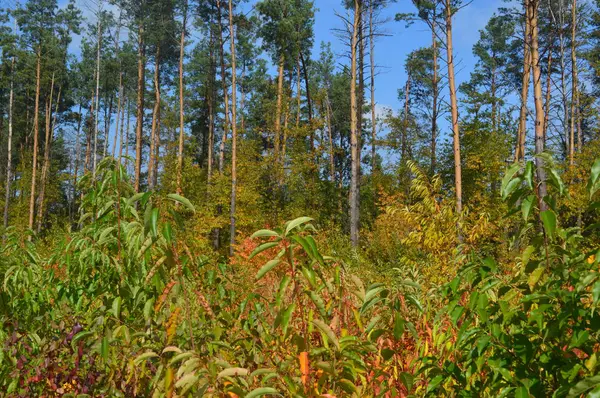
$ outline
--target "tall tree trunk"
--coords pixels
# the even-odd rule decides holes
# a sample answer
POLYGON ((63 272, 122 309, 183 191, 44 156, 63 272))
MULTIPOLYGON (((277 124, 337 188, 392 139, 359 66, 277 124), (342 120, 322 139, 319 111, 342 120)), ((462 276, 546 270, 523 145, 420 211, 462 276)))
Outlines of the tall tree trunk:
MULTIPOLYGON (((357 124, 358 154, 358 158, 362 160, 362 143, 363 121, 363 115, 365 95, 365 81, 364 74, 365 46, 364 33, 365 27, 363 19, 363 11, 364 0, 360 0, 360 11, 358 29, 358 66, 357 64, 358 71, 358 82, 357 105, 357 124)), ((359 180, 358 184, 360 185, 360 179, 361 173, 359 164, 359 180)))
MULTIPOLYGON (((576 38, 577 10, 577 5, 576 0, 572 0, 572 15, 571 56, 572 86, 571 109, 570 141, 569 150, 569 162, 570 166, 574 166, 575 140, 576 121, 578 118, 576 105, 578 94, 578 75, 577 68, 576 45, 577 36, 576 38)), ((580 149, 578 145, 578 152, 580 149)))
POLYGON ((570 149, 570 145, 569 116, 569 108, 566 82, 567 78, 566 73, 566 64, 565 37, 564 26, 565 26, 564 0, 559 0, 559 14, 560 20, 559 35, 560 49, 559 47, 560 55, 561 79, 561 88, 563 112, 563 132, 565 147, 565 160, 569 159, 570 149))
POLYGON ((126 128, 125 145, 124 144, 125 150, 125 168, 127 171, 129 161, 129 157, 130 127, 130 123, 131 117, 130 113, 131 109, 130 110, 129 98, 127 101, 127 124, 126 128))
POLYGON ((99 11, 98 15, 97 30, 97 48, 96 71, 96 81, 95 104, 94 134, 93 151, 92 157, 93 169, 93 176, 95 177, 96 172, 97 154, 98 127, 99 119, 99 94, 100 72, 100 60, 102 33, 101 14, 99 11))
POLYGON ((223 136, 220 143, 219 150, 219 173, 223 174, 224 162, 225 146, 229 132, 230 125, 229 114, 229 107, 228 90, 226 80, 226 70, 224 56, 223 29, 222 24, 221 1, 217 0, 218 21, 219 35, 220 62, 221 66, 222 87, 224 99, 224 127, 223 136))
MULTIPOLYGON (((180 123, 177 162, 176 190, 178 194, 182 194, 182 175, 183 161, 184 139, 184 72, 185 40, 185 34, 187 18, 187 0, 184 3, 182 28, 180 42, 179 67, 179 121, 180 123)), ((209 165, 212 160, 212 148, 210 148, 210 137, 209 139, 209 165)), ((211 35, 211 45, 212 43, 212 33, 211 35)), ((211 105, 209 102, 209 106, 211 109, 211 105)), ((212 129, 210 125, 208 129, 212 129)), ((211 53, 212 51, 212 44, 211 46, 211 53)), ((212 109, 208 112, 211 113, 212 109)), ((212 113, 209 117, 212 117, 212 113)), ((209 172, 210 170, 210 164, 209 166, 209 172)))
POLYGON ((107 92, 105 106, 104 125, 105 123, 105 139, 103 149, 103 153, 102 158, 105 158, 108 151, 108 147, 109 135, 110 127, 112 123, 113 105, 114 97, 107 92))
POLYGON ((332 184, 336 183, 335 182, 335 170, 334 151, 333 136, 331 120, 331 108, 329 98, 326 94, 326 118, 328 134, 329 143, 329 147, 330 179, 332 184))
POLYGON ((237 125, 236 110, 237 106, 236 101, 236 93, 237 89, 236 82, 236 66, 235 43, 235 39, 233 21, 233 11, 232 0, 229 0, 229 27, 230 35, 231 57, 231 69, 232 97, 232 121, 231 125, 232 129, 232 149, 231 172, 231 190, 230 213, 230 256, 233 256, 234 252, 236 227, 236 220, 235 216, 236 206, 237 176, 237 125))
POLYGON ((408 128, 409 126, 409 118, 410 86, 411 72, 409 69, 407 76, 407 80, 405 86, 405 102, 404 111, 403 130, 401 140, 401 162, 406 165, 407 159, 408 128))
MULTIPOLYGON (((538 38, 538 12, 539 0, 528 0, 531 31, 531 63, 534 92, 534 100, 536 113, 535 118, 535 151, 536 155, 541 154, 544 150, 543 120, 544 120, 543 98, 541 80, 541 71, 538 38)), ((538 203, 540 211, 546 210, 547 206, 544 200, 546 193, 546 179, 543 159, 539 156, 535 157, 538 188, 538 203)))
POLYGON ((138 27, 138 70, 137 93, 136 127, 136 149, 135 172, 135 179, 134 188, 137 193, 140 189, 142 153, 143 122, 144 116, 144 105, 145 83, 145 61, 144 22, 140 19, 138 27))
POLYGON ((526 7, 525 25, 524 32, 524 65, 522 79, 521 94, 520 111, 515 154, 515 162, 523 160, 525 155, 526 128, 527 116, 527 105, 529 93, 529 81, 531 70, 531 29, 529 21, 529 8, 526 7))
MULTIPOLYGON (((307 103, 308 119, 309 125, 312 121, 312 103, 310 91, 309 77, 307 69, 307 66, 305 60, 304 55, 301 50, 300 53, 300 58, 303 72, 304 76, 306 96, 307 103)), ((311 127, 311 132, 313 131, 311 127)))
POLYGON ((210 71, 209 84, 207 88, 208 115, 209 119, 208 131, 209 135, 208 140, 208 149, 207 172, 207 183, 208 181, 207 193, 210 193, 210 184, 212 179, 214 158, 214 134, 215 128, 214 117, 215 77, 216 71, 213 48, 214 46, 214 33, 211 27, 210 36, 210 41, 209 45, 210 71))
POLYGON ((446 0, 446 28, 447 52, 448 74, 452 119, 453 141, 454 164, 455 176, 456 206, 456 213, 462 214, 462 173, 460 147, 460 139, 458 119, 458 108, 455 84, 455 78, 453 52, 452 33, 452 17, 451 0, 446 0))
POLYGON ((73 221, 73 215, 75 211, 75 207, 77 188, 77 181, 79 170, 79 165, 81 148, 81 144, 80 140, 82 123, 83 118, 82 111, 82 105, 83 99, 81 99, 79 104, 78 119, 75 154, 74 170, 72 184, 72 192, 71 203, 69 204, 71 217, 70 222, 72 225, 73 221))
POLYGON ((148 185, 150 190, 154 189, 155 180, 154 176, 157 171, 156 163, 157 163, 156 153, 157 138, 159 126, 160 110, 160 102, 161 98, 160 93, 160 45, 157 44, 155 56, 155 71, 154 76, 155 100, 152 118, 150 148, 148 168, 148 185))
POLYGON ((375 175, 376 167, 376 150, 377 128, 376 112, 375 93, 375 74, 374 45, 374 20, 373 22, 374 12, 373 1, 369 1, 369 29, 370 61, 370 83, 371 105, 371 169, 372 167, 371 173, 375 175))
POLYGON ((283 93, 284 67, 284 56, 283 51, 281 52, 278 68, 278 77, 277 94, 276 111, 274 125, 275 134, 274 145, 274 149, 275 161, 278 165, 280 160, 279 158, 281 130, 282 101, 283 93))
POLYGON ((297 89, 296 92, 297 111, 296 116, 296 128, 299 128, 301 112, 301 84, 300 61, 300 49, 298 52, 296 63, 297 81, 296 85, 297 89))
POLYGON ((119 135, 120 121, 121 117, 121 113, 123 105, 123 73, 120 66, 119 79, 119 88, 118 97, 119 95, 117 106, 117 113, 115 131, 113 139, 112 151, 111 155, 114 159, 116 155, 117 142, 119 135))
POLYGON ((128 110, 129 106, 129 99, 125 97, 122 105, 121 120, 120 124, 119 141, 118 160, 120 164, 122 161, 123 151, 124 139, 125 141, 124 133, 125 115, 128 110))
POLYGON ((34 120, 34 129, 33 152, 32 167, 31 184, 30 197, 29 220, 29 224, 28 222, 29 229, 33 229, 35 208, 35 196, 36 184, 38 144, 39 128, 39 104, 41 80, 41 44, 38 45, 36 59, 37 57, 36 72, 36 92, 35 97, 34 120))
POLYGON ((12 176, 12 146, 13 124, 13 112, 14 90, 14 73, 16 57, 13 54, 11 61, 10 94, 9 92, 8 130, 7 153, 6 187, 4 208, 3 221, 3 225, 5 229, 8 227, 8 217, 10 197, 10 188, 12 176))
POLYGON ((359 186, 360 164, 358 112, 358 105, 356 89, 357 71, 357 51, 359 30, 360 28, 361 0, 354 0, 354 19, 352 28, 351 45, 351 68, 350 91, 350 122, 351 158, 351 183, 349 195, 350 217, 350 234, 352 246, 357 248, 359 241, 359 186))
POLYGON ((438 81, 438 49, 437 45, 436 22, 435 16, 433 16, 431 24, 432 35, 433 63, 432 92, 432 108, 431 131, 431 141, 430 145, 431 155, 430 169, 433 176, 435 174, 436 166, 436 155, 437 133, 438 103, 439 90, 438 81))
POLYGON ((546 142, 547 133, 549 121, 549 117, 551 97, 551 86, 552 80, 551 82, 552 70, 552 48, 548 48, 547 70, 546 89, 545 107, 544 105, 545 113, 543 128, 544 142, 546 142))
MULTIPOLYGON (((40 185, 40 190, 38 198, 37 221, 37 233, 40 233, 43 220, 45 193, 48 175, 50 168, 50 154, 53 137, 53 133, 56 120, 56 116, 54 117, 54 121, 52 121, 52 109, 53 99, 52 99, 54 84, 54 73, 51 80, 51 87, 49 103, 46 111, 45 132, 45 136, 44 157, 40 185)), ((56 103, 55 116, 58 112, 58 108, 62 87, 60 87, 58 93, 56 103)))

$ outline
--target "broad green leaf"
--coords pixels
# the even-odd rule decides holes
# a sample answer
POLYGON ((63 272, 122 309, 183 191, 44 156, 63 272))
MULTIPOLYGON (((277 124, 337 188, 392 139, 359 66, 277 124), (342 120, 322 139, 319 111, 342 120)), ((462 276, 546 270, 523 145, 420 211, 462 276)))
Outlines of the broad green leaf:
POLYGON ((312 323, 320 330, 337 349, 339 351, 340 348, 339 341, 335 335, 333 331, 326 323, 321 320, 317 319, 313 319, 312 323))
POLYGON ((553 237, 555 233, 557 224, 557 220, 556 215, 552 210, 545 210, 540 213, 540 216, 547 234, 551 237, 553 237))
POLYGON ((281 261, 278 259, 274 259, 269 261, 264 265, 261 268, 257 273, 255 278, 257 281, 261 279, 264 275, 276 266, 281 261))
POLYGON ((236 367, 231 367, 233 368, 228 368, 223 370, 217 375, 217 379, 220 379, 224 377, 242 377, 246 376, 250 373, 248 369, 236 367))
POLYGON ((247 398, 254 398, 259 397, 265 395, 274 395, 281 396, 281 395, 276 389, 268 387, 261 387, 253 390, 244 397, 247 398))
POLYGON ((533 189, 534 187, 534 165, 532 161, 528 161, 525 166, 525 171, 524 169, 523 177, 529 187, 529 188, 533 189))
POLYGON ((291 231, 297 227, 308 222, 313 221, 313 219, 309 217, 300 217, 293 220, 288 223, 284 234, 286 237, 289 233, 291 231))
POLYGON ((507 170, 504 176, 502 181, 501 188, 502 197, 504 198, 508 196, 508 194, 505 194, 507 188, 511 180, 512 180, 516 173, 518 173, 521 167, 521 164, 517 162, 510 166, 507 170))
POLYGON ((579 382, 569 390, 568 398, 573 398, 578 397, 590 390, 599 386, 600 386, 600 375, 594 375, 596 376, 589 377, 579 382))
POLYGON ((521 205, 521 209, 524 221, 527 221, 531 212, 535 198, 535 196, 534 195, 530 195, 528 196, 522 200, 521 205))
POLYGON ((279 245, 279 242, 275 241, 276 242, 267 242, 260 245, 256 248, 253 251, 249 257, 249 259, 253 258, 254 257, 260 253, 264 251, 279 245))
POLYGON ((279 237, 279 234, 276 232, 271 230, 263 229, 262 229, 255 232, 251 235, 251 238, 273 237, 279 237))
POLYGON ((135 358, 134 363, 136 365, 138 365, 142 362, 146 360, 152 358, 160 356, 154 352, 150 351, 152 352, 147 352, 142 354, 135 358))
POLYGON ((190 210, 190 211, 195 212, 195 208, 189 200, 189 199, 177 194, 169 194, 166 196, 170 199, 183 205, 190 210))

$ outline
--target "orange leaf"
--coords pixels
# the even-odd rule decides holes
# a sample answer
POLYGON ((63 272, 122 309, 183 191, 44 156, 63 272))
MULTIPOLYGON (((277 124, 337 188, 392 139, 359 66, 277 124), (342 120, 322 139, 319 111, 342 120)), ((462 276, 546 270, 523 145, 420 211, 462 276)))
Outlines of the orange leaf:
POLYGON ((308 382, 309 370, 309 365, 308 352, 301 352, 299 355, 299 360, 301 373, 302 375, 301 377, 303 385, 306 386, 308 382))

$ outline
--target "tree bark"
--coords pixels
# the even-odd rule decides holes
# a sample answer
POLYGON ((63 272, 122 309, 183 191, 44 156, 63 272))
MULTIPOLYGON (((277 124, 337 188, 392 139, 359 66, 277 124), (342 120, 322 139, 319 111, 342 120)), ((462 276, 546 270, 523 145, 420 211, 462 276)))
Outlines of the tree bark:
POLYGON ((376 170, 376 150, 377 128, 376 114, 375 91, 375 74, 374 45, 374 23, 373 18, 374 14, 373 1, 369 1, 369 29, 370 61, 370 83, 371 105, 371 169, 372 167, 371 173, 374 174, 376 170))
POLYGON ((436 155, 437 133, 438 103, 439 90, 438 81, 438 51, 437 46, 436 23, 435 16, 433 16, 431 23, 432 36, 433 62, 432 92, 432 109, 431 132, 431 141, 430 145, 431 155, 431 161, 430 165, 431 175, 435 175, 436 163, 436 155))
POLYGON ((99 11, 98 15, 97 30, 97 48, 96 71, 96 81, 95 104, 94 134, 93 151, 92 155, 93 171, 94 178, 96 173, 97 153, 98 127, 99 120, 99 93, 100 71, 100 64, 101 42, 102 29, 101 18, 101 14, 99 11))
POLYGON ((409 69, 407 76, 407 80, 405 86, 405 100, 404 113, 403 130, 401 140, 401 162, 406 165, 407 159, 407 146, 408 138, 409 116, 410 88, 411 71, 409 69))
POLYGON ((231 190, 230 213, 230 247, 229 254, 233 257, 235 244, 236 222, 235 214, 236 208, 237 174, 237 125, 236 110, 237 106, 236 101, 236 93, 237 89, 236 84, 236 64, 235 43, 235 39, 233 21, 233 11, 232 0, 229 0, 229 24, 230 36, 231 58, 231 65, 232 103, 232 121, 231 125, 232 129, 232 149, 231 172, 231 190))
POLYGON ((275 155, 275 160, 276 164, 279 164, 280 137, 281 133, 281 126, 282 104, 283 91, 284 69, 284 56, 282 51, 279 62, 278 71, 278 75, 277 98, 276 107, 275 124, 274 128, 275 130, 274 149, 275 155))
MULTIPOLYGON (((572 0, 572 9, 571 54, 572 77, 571 81, 572 85, 571 110, 570 141, 569 150, 569 162, 570 166, 574 166, 575 140, 576 121, 578 118, 578 110, 576 106, 578 94, 578 75, 577 68, 576 45, 576 25, 577 21, 576 14, 577 5, 576 0, 572 0)), ((580 145, 578 145, 578 152, 580 149, 580 145)))
POLYGON ((546 88, 545 109, 545 113, 543 129, 544 138, 544 142, 546 142, 547 133, 549 121, 549 116, 551 97, 551 86, 552 80, 551 82, 552 70, 552 48, 548 48, 547 71, 546 88))
MULTIPOLYGON (((183 21, 180 42, 179 67, 179 121, 180 123, 177 162, 177 171, 176 190, 178 194, 182 195, 182 175, 183 161, 184 139, 184 71, 185 39, 185 34, 187 18, 187 0, 184 2, 183 21)), ((210 146, 210 136, 209 138, 209 181, 210 179, 210 164, 212 161, 212 149, 210 146)), ((209 100, 209 108, 211 108, 211 104, 209 100)), ((211 35, 211 45, 212 43, 212 33, 211 35)), ((208 112, 212 113, 212 109, 208 112)), ((208 129, 211 129, 210 124, 208 129)), ((211 46, 211 53, 212 51, 212 44, 211 46)), ((211 118, 213 114, 208 117, 211 118)))
MULTIPOLYGON (((54 73, 51 80, 51 87, 49 103, 46 112, 45 133, 44 161, 42 169, 40 191, 38 199, 37 220, 37 233, 40 234, 43 219, 45 194, 47 179, 50 168, 50 154, 53 137, 54 126, 56 121, 56 115, 53 123, 52 118, 52 109, 53 99, 52 99, 54 84, 54 73)), ((58 92, 56 103, 56 109, 54 115, 58 114, 58 107, 60 100, 61 92, 62 88, 60 88, 58 92)))
POLYGON ((361 10, 361 0, 354 0, 354 19, 352 28, 351 45, 351 68, 350 91, 350 121, 351 157, 351 183, 349 195, 350 215, 350 235, 352 246, 357 248, 359 241, 359 185, 360 163, 358 113, 358 106, 356 89, 357 71, 357 53, 358 37, 360 26, 359 26, 361 10))
POLYGON ((160 44, 157 43, 155 58, 154 89, 155 87, 155 100, 152 118, 151 133, 150 148, 148 168, 148 185, 150 190, 154 189, 157 158, 156 157, 157 137, 159 128, 160 110, 160 102, 161 98, 160 89, 160 44))
POLYGON ((224 56, 223 29, 222 24, 221 1, 217 0, 218 21, 219 35, 219 47, 220 55, 221 73, 222 87, 224 99, 224 123, 223 136, 220 143, 219 150, 219 173, 223 174, 224 162, 225 146, 229 132, 230 125, 229 116, 229 107, 228 90, 226 80, 226 72, 224 56))
POLYGON ((3 225, 5 229, 8 227, 8 217, 10 197, 10 188, 12 176, 12 147, 13 125, 13 112, 14 90, 14 73, 16 57, 13 54, 11 61, 11 72, 10 85, 8 119, 7 160, 6 187, 3 220, 3 225))
POLYGON ((452 31, 452 19, 451 0, 446 0, 446 29, 448 74, 451 108, 452 121, 454 162, 455 176, 456 206, 456 213, 462 214, 462 171, 461 164, 460 141, 460 136, 458 120, 458 111, 457 98, 455 84, 455 78, 453 54, 452 31))
POLYGON ((531 69, 531 45, 530 41, 531 35, 531 29, 529 19, 529 8, 526 7, 525 25, 524 34, 524 64, 522 80, 520 109, 519 122, 517 136, 517 140, 515 152, 515 162, 523 160, 525 155, 526 121, 527 123, 527 105, 529 93, 529 80, 531 69))
POLYGON ((36 72, 36 92, 35 97, 34 120, 34 131, 33 152, 32 167, 31 184, 30 197, 29 220, 29 224, 28 222, 29 229, 33 229, 35 208, 35 198, 37 166, 38 143, 39 129, 39 104, 41 80, 41 44, 38 45, 36 59, 37 57, 36 72))
POLYGON ((142 153, 142 142, 143 130, 144 108, 145 80, 145 63, 144 22, 140 19, 138 27, 138 70, 137 93, 136 127, 136 149, 135 172, 135 179, 134 188, 137 193, 140 189, 142 153))
POLYGON ((335 172, 334 151, 333 136, 331 120, 331 108, 328 95, 326 95, 326 118, 328 134, 329 143, 329 147, 330 179, 332 184, 336 183, 335 182, 335 172))
MULTIPOLYGON (((544 150, 544 144, 543 126, 544 116, 542 87, 541 82, 541 71, 538 40, 538 12, 539 0, 528 0, 531 31, 531 63, 534 92, 534 100, 536 113, 535 118, 535 151, 536 155, 541 154, 544 150)), ((535 158, 538 188, 538 202, 540 211, 546 210, 547 206, 544 200, 547 192, 546 185, 546 179, 543 159, 538 156, 535 158)))

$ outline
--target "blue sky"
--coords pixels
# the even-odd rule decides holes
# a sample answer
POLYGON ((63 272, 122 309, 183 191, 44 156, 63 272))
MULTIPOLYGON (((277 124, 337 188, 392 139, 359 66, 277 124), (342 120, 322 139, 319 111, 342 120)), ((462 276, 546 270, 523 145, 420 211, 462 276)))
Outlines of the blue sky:
MULTIPOLYGON (((378 67, 376 78, 376 102, 378 106, 396 109, 400 106, 397 92, 398 88, 403 87, 406 77, 404 69, 404 61, 408 53, 419 48, 431 45, 431 33, 424 23, 416 22, 407 29, 404 23, 394 22, 394 16, 398 13, 414 12, 411 0, 399 0, 387 7, 381 14, 381 20, 390 19, 381 29, 389 36, 379 37, 376 42, 375 53, 375 63, 378 67)), ((459 11, 453 21, 454 56, 457 63, 456 70, 457 85, 468 79, 476 61, 472 54, 472 47, 479 37, 479 30, 483 29, 492 15, 498 8, 507 5, 501 0, 474 0, 473 3, 459 11)), ((315 6, 318 10, 315 16, 315 40, 314 57, 318 57, 320 41, 330 41, 334 51, 340 60, 344 54, 344 45, 332 32, 332 28, 339 28, 343 26, 342 21, 336 16, 334 12, 343 13, 342 0, 315 0, 315 6)), ((444 68, 445 64, 441 63, 440 68, 444 68)))

